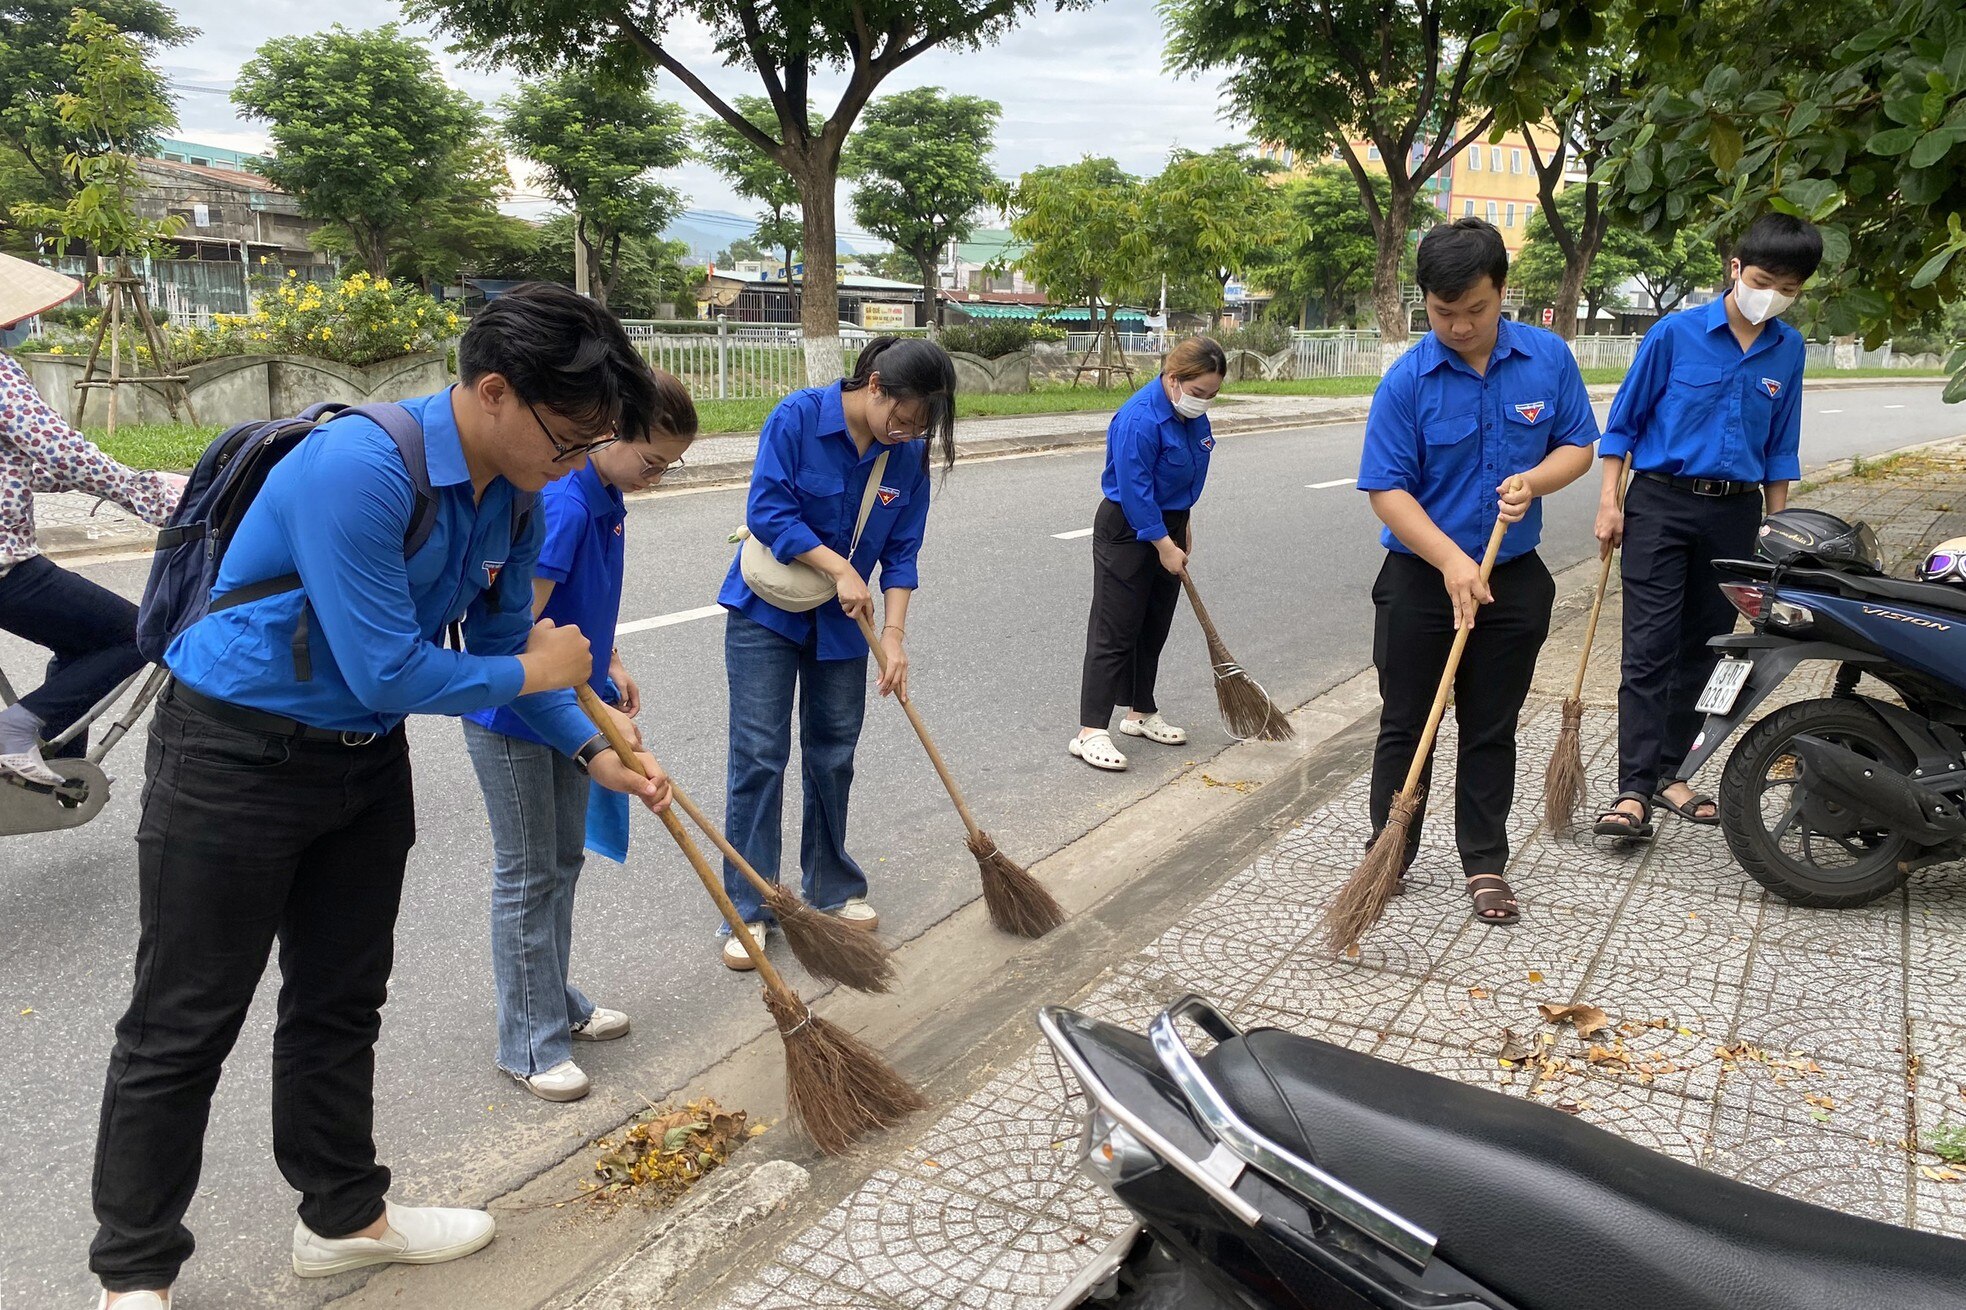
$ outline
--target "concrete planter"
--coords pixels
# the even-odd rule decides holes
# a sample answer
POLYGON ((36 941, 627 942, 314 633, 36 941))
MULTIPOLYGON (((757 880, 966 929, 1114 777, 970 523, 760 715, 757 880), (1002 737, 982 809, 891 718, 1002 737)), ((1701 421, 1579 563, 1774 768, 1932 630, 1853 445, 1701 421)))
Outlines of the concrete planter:
POLYGON ((1028 349, 993 359, 965 352, 949 352, 955 368, 959 392, 970 394, 1025 394, 1031 390, 1032 354, 1028 349))
MULTIPOLYGON (((445 352, 435 351, 394 358, 361 368, 314 357, 290 355, 234 356, 202 362, 184 369, 192 405, 201 424, 222 426, 295 414, 320 401, 352 404, 408 398, 440 391, 451 381, 445 352)), ((73 422, 80 393, 74 384, 82 378, 85 357, 36 353, 18 357, 41 394, 63 416, 73 422)), ((171 421, 161 385, 136 383, 119 389, 118 423, 165 423, 171 421)), ((107 392, 96 388, 88 400, 85 419, 99 426, 107 417, 107 392)))

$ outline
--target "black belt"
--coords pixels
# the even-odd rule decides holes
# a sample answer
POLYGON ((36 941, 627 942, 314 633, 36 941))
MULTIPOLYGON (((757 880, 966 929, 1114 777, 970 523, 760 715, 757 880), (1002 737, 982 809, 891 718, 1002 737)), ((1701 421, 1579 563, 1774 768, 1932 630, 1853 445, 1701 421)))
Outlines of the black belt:
POLYGON ((1682 477, 1655 471, 1643 471, 1641 476, 1699 496, 1718 498, 1761 492, 1761 484, 1717 479, 1682 477))
POLYGON ((363 747, 381 742, 393 734, 327 729, 301 723, 293 719, 210 698, 173 681, 165 698, 179 701, 205 716, 223 724, 244 731, 293 740, 331 744, 349 747, 363 747))

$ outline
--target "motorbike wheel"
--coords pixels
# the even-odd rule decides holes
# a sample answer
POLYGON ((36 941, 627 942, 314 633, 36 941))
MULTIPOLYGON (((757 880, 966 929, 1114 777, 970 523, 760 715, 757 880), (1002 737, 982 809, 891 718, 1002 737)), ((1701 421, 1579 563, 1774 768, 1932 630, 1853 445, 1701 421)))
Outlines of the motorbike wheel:
POLYGON ((1733 855, 1750 876, 1773 893, 1795 904, 1828 909, 1861 906, 1889 894, 1904 883, 1908 875, 1899 867, 1910 840, 1886 828, 1869 829, 1850 825, 1830 833, 1808 823, 1805 810, 1816 810, 1818 824, 1846 812, 1831 803, 1805 796, 1791 743, 1798 734, 1814 735, 1895 768, 1910 768, 1913 761, 1901 742, 1870 710, 1851 700, 1819 699, 1795 703, 1769 714, 1744 736, 1729 758, 1720 787, 1720 824, 1733 855))

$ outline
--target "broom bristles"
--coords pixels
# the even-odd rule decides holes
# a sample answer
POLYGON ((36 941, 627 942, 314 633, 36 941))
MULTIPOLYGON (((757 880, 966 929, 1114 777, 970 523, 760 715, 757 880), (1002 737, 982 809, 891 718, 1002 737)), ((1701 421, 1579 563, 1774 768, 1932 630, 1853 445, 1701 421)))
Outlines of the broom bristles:
POLYGON ((1226 730, 1238 740, 1286 741, 1294 738, 1294 728, 1260 685, 1232 660, 1218 660, 1214 666, 1218 708, 1226 730))
POLYGON ((1041 883, 1025 869, 1004 855, 987 834, 979 830, 967 843, 978 862, 985 904, 994 925, 1001 931, 1028 938, 1041 937, 1059 926, 1065 917, 1062 907, 1041 883))
POLYGON ((1402 792, 1394 798, 1386 825, 1326 911, 1326 944, 1334 955, 1349 954, 1379 920, 1392 897, 1396 894, 1404 870, 1408 834, 1420 800, 1417 789, 1412 795, 1402 792))
POLYGON ((884 993, 889 991, 896 975, 888 950, 873 933, 852 926, 818 910, 780 886, 769 884, 763 901, 778 922, 795 957, 813 977, 865 992, 884 993))
POLYGON ((788 1112, 824 1155, 840 1155, 864 1134, 895 1125, 909 1115, 928 1107, 919 1091, 869 1047, 844 1030, 811 1013, 794 998, 782 998, 767 987, 764 999, 781 1033, 786 1054, 788 1112))
POLYGON ((1574 826, 1584 784, 1584 766, 1581 755, 1581 725, 1583 706, 1581 699, 1567 698, 1562 706, 1562 726, 1545 775, 1544 800, 1544 819, 1549 832, 1555 835, 1566 835, 1574 826))

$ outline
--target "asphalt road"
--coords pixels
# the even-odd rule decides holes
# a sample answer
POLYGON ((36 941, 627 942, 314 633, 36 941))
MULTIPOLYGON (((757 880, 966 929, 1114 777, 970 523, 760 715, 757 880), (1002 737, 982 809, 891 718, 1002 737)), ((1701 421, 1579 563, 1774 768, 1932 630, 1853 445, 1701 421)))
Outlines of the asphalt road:
MULTIPOLYGON (((455 723, 421 719, 412 725, 421 824, 398 934, 397 968, 379 1054, 377 1125, 399 1199, 478 1203, 509 1190, 767 1026, 754 983, 717 963, 716 914, 659 827, 643 822, 627 867, 592 859, 579 896, 575 978, 598 1002, 630 1012, 636 1031, 622 1042, 579 1050, 597 1093, 572 1107, 537 1102, 495 1069, 486 923, 489 844, 481 803, 455 723)), ((1162 710, 1194 734, 1185 750, 1132 742, 1130 774, 1097 775, 1069 757, 1090 576, 1086 532, 1098 498, 1099 453, 1091 450, 960 466, 939 489, 910 625, 916 702, 985 824, 1008 853, 1033 863, 1224 746, 1196 625, 1181 617, 1163 664, 1162 710)), ((88 1291, 89 1177, 100 1083, 115 1021, 127 999, 135 931, 132 835, 141 762, 140 741, 109 757, 122 782, 104 815, 75 833, 0 840, 0 993, 11 1073, 0 1084, 0 1308, 84 1305, 88 1291)), ((1351 488, 1361 431, 1354 425, 1236 436, 1221 442, 1200 510, 1194 575, 1231 647, 1280 702, 1296 706, 1369 663, 1369 585, 1380 556, 1366 499, 1351 488)), ((626 633, 620 643, 644 690, 646 732, 669 768, 713 813, 721 810, 726 700, 719 616, 687 617, 711 603, 732 554, 724 539, 742 516, 739 488, 652 496, 633 507, 625 622, 667 619, 626 633)), ((294 1198, 271 1163, 266 1075, 275 980, 271 972, 216 1097, 200 1193, 189 1218, 201 1246, 177 1287, 187 1309, 319 1305, 351 1287, 351 1279, 301 1283, 285 1269, 294 1198)), ((852 843, 890 936, 912 937, 978 894, 961 828, 897 706, 873 702, 859 760, 852 843)), ((1941 406, 1936 386, 1810 393, 1805 399, 1805 465, 1966 433, 1966 412, 1941 406)), ((1559 495, 1548 508, 1544 552, 1553 570, 1587 557, 1594 483, 1559 495)), ((30 684, 40 663, 25 645, 0 637, 0 668, 30 684)), ((126 559, 89 568, 102 583, 134 596, 143 565, 126 559)), ((796 851, 797 803, 787 809, 787 850, 796 851)))

